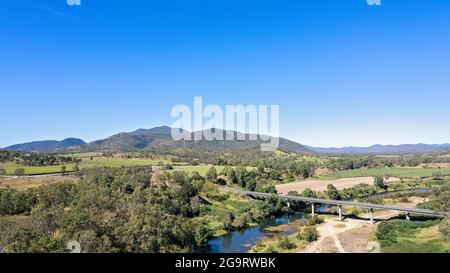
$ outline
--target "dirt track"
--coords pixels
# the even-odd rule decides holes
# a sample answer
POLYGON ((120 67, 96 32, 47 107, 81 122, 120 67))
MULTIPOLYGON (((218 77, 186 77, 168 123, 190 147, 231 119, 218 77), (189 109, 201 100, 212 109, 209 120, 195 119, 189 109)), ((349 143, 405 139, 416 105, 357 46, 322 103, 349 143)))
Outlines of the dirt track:
POLYGON ((351 188, 351 187, 362 183, 370 185, 373 185, 374 181, 374 177, 358 177, 356 178, 346 178, 334 180, 308 180, 301 182, 292 183, 279 185, 276 186, 278 193, 286 194, 290 191, 296 191, 300 193, 309 188, 314 191, 318 191, 322 192, 327 190, 327 185, 332 184, 339 190, 347 188, 351 188))

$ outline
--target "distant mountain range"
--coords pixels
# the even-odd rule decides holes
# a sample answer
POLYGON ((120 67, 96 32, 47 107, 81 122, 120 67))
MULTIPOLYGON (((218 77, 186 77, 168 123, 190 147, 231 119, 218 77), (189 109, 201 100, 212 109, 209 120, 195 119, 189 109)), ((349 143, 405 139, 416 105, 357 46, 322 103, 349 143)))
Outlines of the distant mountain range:
MULTIPOLYGON (((171 134, 172 128, 165 126, 148 129, 141 129, 131 132, 120 133, 101 140, 85 143, 82 139, 70 138, 60 141, 51 140, 45 141, 39 141, 14 145, 4 148, 5 150, 28 151, 48 152, 77 151, 126 151, 149 150, 163 153, 167 151, 172 151, 185 149, 200 152, 230 151, 259 148, 263 142, 260 135, 256 135, 256 140, 248 140, 250 135, 245 135, 245 140, 237 140, 231 141, 221 140, 209 141, 205 140, 195 141, 184 140, 180 141, 174 141, 171 134)), ((369 155, 393 155, 416 154, 435 154, 439 153, 450 152, 450 144, 442 144, 438 145, 428 144, 379 145, 368 147, 321 148, 303 145, 293 141, 283 138, 279 138, 279 150, 296 153, 307 154, 325 154, 358 155, 366 154, 369 155)), ((228 131, 218 129, 222 134, 231 133, 236 137, 244 134, 233 131, 228 131)))
POLYGON ((4 148, 5 150, 22 151, 27 152, 31 151, 42 152, 46 152, 59 149, 77 146, 81 146, 87 144, 83 140, 75 138, 68 138, 61 141, 51 140, 42 141, 38 141, 14 145, 4 148))
POLYGON ((450 144, 403 144, 401 145, 375 145, 368 147, 354 147, 332 148, 326 148, 314 147, 306 146, 308 149, 317 153, 328 154, 354 154, 389 155, 394 155, 417 154, 433 154, 446 152, 450 152, 450 144))
MULTIPOLYGON (((120 133, 107 138, 89 143, 76 139, 68 139, 61 142, 57 141, 42 141, 13 145, 3 149, 7 150, 49 152, 58 152, 79 150, 82 151, 125 151, 150 150, 160 152, 188 149, 193 151, 202 152, 229 151, 260 148, 262 143, 265 143, 259 135, 255 135, 257 140, 249 140, 249 134, 244 135, 245 140, 236 140, 231 141, 221 140, 209 141, 205 140, 195 141, 186 140, 176 141, 172 140, 172 128, 165 126, 148 129, 140 129, 132 132, 124 133, 120 133)), ((302 153, 313 153, 302 145, 280 137, 279 142, 279 149, 287 152, 302 153)), ((238 135, 243 136, 241 133, 216 129, 224 135, 228 133, 233 134, 236 139, 238 135)), ((189 133, 192 135, 196 133, 189 133)))

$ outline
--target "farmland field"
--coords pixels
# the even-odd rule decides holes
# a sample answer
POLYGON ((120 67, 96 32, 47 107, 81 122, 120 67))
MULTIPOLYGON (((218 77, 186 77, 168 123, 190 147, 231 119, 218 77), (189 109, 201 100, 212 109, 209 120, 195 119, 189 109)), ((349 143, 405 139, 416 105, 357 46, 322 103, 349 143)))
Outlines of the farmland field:
MULTIPOLYGON (((88 168, 105 166, 110 167, 119 167, 124 166, 128 167, 133 166, 144 166, 155 165, 161 162, 165 163, 165 164, 170 162, 159 160, 150 159, 132 158, 131 159, 116 157, 93 157, 96 156, 92 153, 80 155, 75 156, 82 159, 82 161, 79 165, 80 168, 88 168), (90 160, 91 156, 94 159, 90 160)), ((61 173, 61 166, 66 166, 66 171, 71 172, 73 169, 74 164, 57 165, 45 166, 24 166, 11 162, 3 164, 1 164, 0 167, 5 169, 7 175, 13 175, 17 168, 24 168, 26 175, 50 174, 57 173, 61 173)))
POLYGON ((332 184, 339 190, 345 189, 346 188, 350 188, 354 186, 362 183, 370 185, 374 185, 374 179, 371 177, 358 177, 354 178, 344 178, 333 180, 326 180, 328 181, 320 180, 310 180, 301 182, 282 184, 276 186, 278 193, 285 194, 289 193, 291 191, 296 191, 300 193, 307 189, 312 189, 310 190, 316 191, 323 192, 327 190, 327 185, 332 184))
POLYGON ((82 159, 82 163, 80 165, 81 168, 87 167, 106 166, 110 167, 133 166, 142 166, 155 165, 162 161, 161 160, 145 159, 137 158, 125 159, 127 158, 107 157, 100 157, 96 158, 92 159, 94 160, 86 159, 87 158, 82 159))
POLYGON ((62 176, 57 174, 55 175, 29 176, 25 176, 16 178, 11 178, 1 181, 0 182, 0 189, 4 188, 20 190, 25 190, 39 187, 44 186, 66 182, 74 182, 77 180, 71 176, 62 176))
POLYGON ((393 176, 401 178, 427 177, 430 177, 436 174, 446 175, 450 175, 450 168, 388 168, 376 168, 372 169, 357 169, 344 171, 340 171, 320 177, 321 179, 330 180, 338 179, 342 178, 363 177, 372 176, 370 177, 379 176, 393 176))
POLYGON ((59 173, 61 172, 61 168, 62 166, 66 166, 66 171, 68 171, 69 172, 73 170, 73 165, 68 164, 64 165, 41 166, 23 166, 18 164, 12 163, 8 163, 0 165, 0 167, 5 169, 6 173, 6 175, 14 175, 14 172, 19 168, 23 168, 25 171, 26 175, 33 175, 46 174, 59 173))

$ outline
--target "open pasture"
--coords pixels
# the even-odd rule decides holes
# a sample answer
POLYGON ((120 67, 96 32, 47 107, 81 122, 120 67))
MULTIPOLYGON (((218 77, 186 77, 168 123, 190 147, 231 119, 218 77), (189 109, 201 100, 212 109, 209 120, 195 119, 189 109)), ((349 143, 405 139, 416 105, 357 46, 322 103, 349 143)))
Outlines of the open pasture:
POLYGON ((437 174, 448 176, 450 175, 450 168, 375 168, 371 169, 357 169, 344 171, 340 171, 336 172, 320 177, 320 179, 331 180, 343 178, 362 177, 390 176, 401 178, 429 177, 431 177, 437 174))

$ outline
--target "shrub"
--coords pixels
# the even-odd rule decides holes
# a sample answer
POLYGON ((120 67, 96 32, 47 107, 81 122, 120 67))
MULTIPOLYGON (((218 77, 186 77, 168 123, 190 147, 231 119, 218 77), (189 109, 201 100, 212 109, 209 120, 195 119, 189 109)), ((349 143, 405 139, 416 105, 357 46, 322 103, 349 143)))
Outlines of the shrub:
POLYGON ((25 169, 21 168, 19 168, 15 170, 15 175, 18 176, 24 176, 25 174, 25 169))
POLYGON ((290 242, 288 238, 286 237, 281 237, 279 240, 278 245, 281 249, 288 250, 295 249, 296 247, 296 245, 294 243, 290 242))
POLYGON ((308 242, 312 242, 317 240, 318 238, 318 233, 316 228, 312 226, 304 226, 306 227, 302 227, 300 232, 296 235, 299 240, 303 240, 308 242))
POLYGON ((234 228, 239 230, 244 229, 247 225, 247 223, 245 215, 242 215, 237 217, 233 220, 232 225, 234 228))
POLYGON ((320 218, 316 216, 316 217, 308 219, 307 224, 307 226, 312 226, 320 224, 324 222, 323 219, 320 218))
POLYGON ((375 177, 374 184, 377 187, 384 190, 387 190, 388 188, 387 184, 385 182, 384 178, 379 176, 377 177, 375 177))
POLYGON ((362 213, 363 213, 363 210, 361 208, 357 207, 352 207, 351 212, 350 210, 349 214, 356 217, 362 213))
POLYGON ((439 232, 441 233, 443 240, 449 242, 450 240, 450 219, 446 219, 442 221, 442 222, 439 226, 439 232))
POLYGON ((400 198, 400 202, 405 203, 409 203, 410 202, 408 198, 409 197, 404 196, 400 198))

